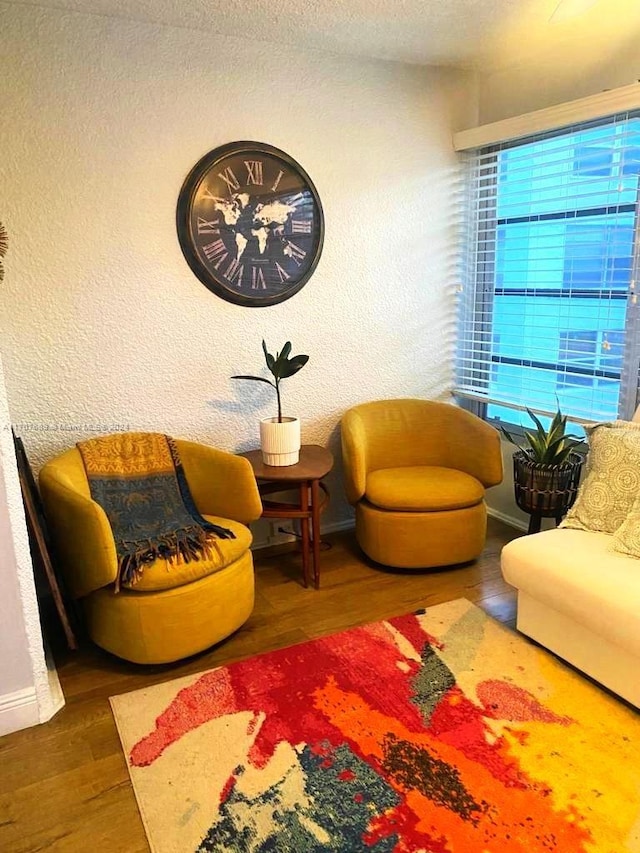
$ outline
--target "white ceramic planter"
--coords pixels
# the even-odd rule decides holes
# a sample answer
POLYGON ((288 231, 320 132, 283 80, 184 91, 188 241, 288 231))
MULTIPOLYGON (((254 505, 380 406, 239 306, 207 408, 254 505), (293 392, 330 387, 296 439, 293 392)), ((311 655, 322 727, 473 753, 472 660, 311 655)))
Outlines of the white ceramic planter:
POLYGON ((301 444, 300 422, 298 418, 290 417, 283 417, 282 423, 276 418, 267 418, 260 421, 260 435, 262 454, 264 464, 272 466, 286 466, 296 464, 299 460, 299 452, 301 444))

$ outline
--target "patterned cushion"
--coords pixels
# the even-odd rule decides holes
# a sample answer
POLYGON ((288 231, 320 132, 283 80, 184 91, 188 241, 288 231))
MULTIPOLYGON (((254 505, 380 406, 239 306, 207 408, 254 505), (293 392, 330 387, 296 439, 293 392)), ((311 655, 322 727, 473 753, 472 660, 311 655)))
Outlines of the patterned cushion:
POLYGON ((640 498, 640 423, 631 423, 627 421, 616 421, 588 427, 589 449, 584 478, 579 490, 575 503, 560 526, 569 528, 614 533, 625 521, 634 506, 636 498, 640 498))
POLYGON ((640 558, 640 496, 635 502, 630 512, 623 523, 616 531, 613 540, 613 546, 615 550, 631 556, 640 558))

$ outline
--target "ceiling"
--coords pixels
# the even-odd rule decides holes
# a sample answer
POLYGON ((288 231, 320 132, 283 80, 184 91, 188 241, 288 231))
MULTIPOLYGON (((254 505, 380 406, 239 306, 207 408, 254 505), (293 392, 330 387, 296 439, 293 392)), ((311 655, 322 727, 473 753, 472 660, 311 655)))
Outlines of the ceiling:
POLYGON ((566 51, 606 49, 609 54, 632 37, 640 37, 640 0, 294 0, 123 0, 7 0, 16 5, 72 10, 90 14, 176 26, 269 43, 426 65, 444 65, 481 69, 503 67, 520 62, 525 56, 566 57, 566 51))

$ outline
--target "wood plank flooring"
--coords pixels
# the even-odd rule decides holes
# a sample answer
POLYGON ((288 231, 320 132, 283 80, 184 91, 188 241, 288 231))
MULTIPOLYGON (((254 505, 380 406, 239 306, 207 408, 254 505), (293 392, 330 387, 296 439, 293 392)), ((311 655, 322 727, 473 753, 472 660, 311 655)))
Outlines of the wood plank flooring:
POLYGON ((478 562, 462 568, 423 573, 386 571, 367 561, 357 547, 352 531, 327 536, 321 556, 321 590, 303 589, 299 553, 291 552, 256 557, 256 605, 252 617, 235 635, 213 649, 177 665, 142 667, 118 660, 85 641, 78 652, 59 651, 55 657, 67 705, 50 722, 0 739, 0 850, 4 853, 34 853, 47 850, 57 853, 148 853, 148 847, 109 704, 109 697, 358 625, 461 597, 469 599, 497 619, 513 627, 515 620, 515 591, 503 581, 499 567, 500 549, 518 532, 491 518, 485 552, 478 562))

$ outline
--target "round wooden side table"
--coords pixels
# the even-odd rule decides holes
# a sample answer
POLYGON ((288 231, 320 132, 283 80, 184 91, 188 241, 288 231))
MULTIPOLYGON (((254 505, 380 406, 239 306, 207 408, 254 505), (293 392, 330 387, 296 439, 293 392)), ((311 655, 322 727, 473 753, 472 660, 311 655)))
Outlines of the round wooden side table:
POLYGON ((319 589, 320 577, 320 514, 328 505, 329 493, 322 480, 332 469, 334 460, 330 451, 318 445, 301 445, 299 463, 288 466, 265 466, 259 449, 240 454, 249 460, 254 470, 263 504, 262 518, 288 518, 300 520, 304 586, 309 585, 311 567, 315 589, 319 589), (277 500, 264 500, 265 496, 290 490, 298 489, 299 499, 296 504, 277 500))

